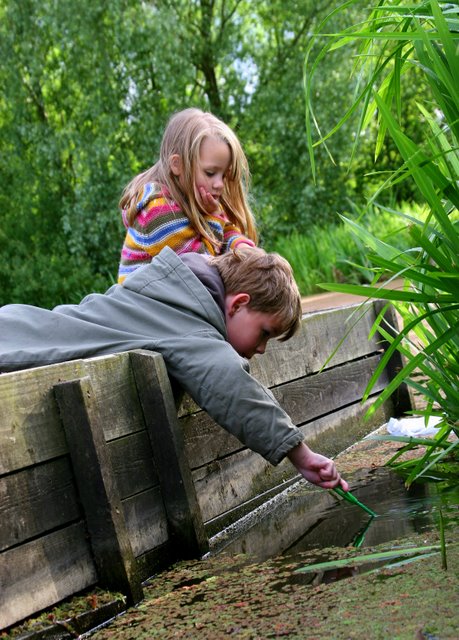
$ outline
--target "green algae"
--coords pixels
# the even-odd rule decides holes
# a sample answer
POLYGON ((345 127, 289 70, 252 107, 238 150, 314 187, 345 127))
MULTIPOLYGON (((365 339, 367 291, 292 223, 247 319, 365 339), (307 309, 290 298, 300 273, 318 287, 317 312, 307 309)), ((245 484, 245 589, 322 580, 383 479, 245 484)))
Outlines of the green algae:
MULTIPOLYGON (((263 563, 251 564, 246 557, 221 557, 200 561, 176 564, 171 570, 159 575, 145 587, 145 600, 137 607, 129 610, 110 624, 92 635, 93 640, 138 640, 160 638, 196 638, 213 640, 217 638, 260 639, 283 637, 313 640, 327 637, 338 640, 351 638, 409 640, 426 637, 428 633, 443 639, 457 638, 459 615, 456 604, 459 590, 459 547, 453 544, 448 550, 449 571, 443 571, 438 556, 426 556, 414 563, 384 568, 376 572, 358 574, 358 567, 350 578, 326 584, 302 581, 300 576, 294 573, 297 568, 323 555, 324 551, 303 553, 294 563, 279 557, 263 563)), ((439 544, 436 534, 410 537, 410 543, 418 546, 439 544)), ((351 556, 357 553, 354 548, 334 549, 325 550, 329 557, 351 556)), ((457 539, 458 529, 448 532, 447 546, 457 539)), ((390 552, 395 546, 386 544, 371 551, 390 552)))
MULTIPOLYGON (((459 526, 453 522, 444 531, 448 570, 443 569, 439 555, 429 557, 427 553, 415 562, 386 565, 371 572, 364 566, 339 567, 332 582, 323 582, 321 574, 296 574, 295 570, 305 565, 334 559, 338 561, 373 552, 388 553, 398 548, 439 546, 440 534, 436 532, 410 533, 409 537, 363 549, 335 547, 302 552, 292 557, 276 557, 260 563, 245 555, 222 555, 201 560, 181 562, 154 577, 144 585, 145 599, 136 607, 130 608, 108 625, 93 632, 90 640, 145 640, 181 638, 218 639, 229 638, 260 640, 284 637, 301 640, 344 639, 387 640, 458 639, 459 613, 456 605, 459 593, 459 526)), ((339 468, 347 476, 356 471, 381 467, 394 450, 395 443, 367 443, 356 445, 340 458, 339 468)), ((77 637, 75 633, 66 638, 77 637)))
POLYGON ((9 629, 0 631, 0 640, 32 640, 44 638, 74 638, 121 612, 126 609, 126 597, 120 594, 95 587, 70 598, 64 600, 57 605, 33 616, 9 629))

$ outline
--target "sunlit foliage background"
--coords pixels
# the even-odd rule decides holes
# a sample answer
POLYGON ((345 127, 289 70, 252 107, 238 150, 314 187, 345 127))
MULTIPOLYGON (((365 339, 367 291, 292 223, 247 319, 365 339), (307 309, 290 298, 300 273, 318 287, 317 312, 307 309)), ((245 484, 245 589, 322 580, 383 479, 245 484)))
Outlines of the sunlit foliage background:
MULTIPOLYGON (((241 0, 163 0, 139 2, 128 0, 0 0, 0 303, 23 302, 44 306, 79 301, 88 291, 104 290, 115 280, 123 233, 117 202, 125 185, 136 173, 154 164, 165 123, 172 112, 192 105, 213 111, 237 131, 249 158, 253 179, 252 197, 263 244, 270 249, 285 246, 291 236, 311 238, 312 229, 331 238, 339 222, 337 212, 351 214, 382 179, 384 174, 375 173, 374 154, 376 127, 371 123, 359 133, 358 153, 349 161, 358 125, 351 117, 333 138, 333 163, 324 145, 317 149, 317 181, 313 183, 305 133, 305 108, 303 76, 305 53, 313 31, 336 4, 330 0, 259 1, 241 0)), ((354 53, 351 46, 344 57, 341 51, 324 59, 315 83, 315 106, 325 131, 345 108, 354 89, 351 73, 354 53)), ((422 123, 413 104, 424 88, 413 72, 406 81, 403 106, 408 134, 415 140, 422 137, 422 123)), ((355 3, 328 25, 339 30, 368 16, 367 3, 355 3)), ((393 169, 401 164, 396 146, 388 142, 379 155, 377 172, 393 169)), ((325 273, 335 261, 351 256, 331 256, 312 240, 306 249, 325 273)), ((415 198, 406 182, 385 195, 387 205, 415 198)), ((313 276, 301 289, 306 294, 315 288, 313 276)))

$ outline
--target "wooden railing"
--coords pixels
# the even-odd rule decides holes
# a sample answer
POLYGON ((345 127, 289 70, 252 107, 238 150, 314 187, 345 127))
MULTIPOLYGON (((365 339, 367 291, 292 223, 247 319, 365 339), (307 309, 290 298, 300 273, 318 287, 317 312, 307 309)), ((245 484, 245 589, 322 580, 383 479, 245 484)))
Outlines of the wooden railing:
MULTIPOLYGON (((0 376, 0 630, 94 584, 123 592, 130 604, 142 599, 142 580, 180 557, 199 557, 208 549, 211 536, 296 478, 295 470, 286 460, 274 468, 219 426, 187 396, 181 398, 171 387, 161 355, 147 351, 137 351, 53 365, 0 376)), ((365 406, 361 402, 363 391, 386 346, 378 337, 367 339, 379 307, 376 303, 367 305, 367 313, 348 319, 355 307, 305 315, 300 332, 286 343, 272 341, 266 353, 252 360, 251 372, 268 387, 304 433, 307 442, 316 450, 332 457, 392 416, 399 416, 411 406, 408 394, 403 386, 391 403, 387 403, 367 422, 363 416, 401 364, 393 359, 365 406), (344 342, 322 371, 323 365, 344 337, 344 342)))

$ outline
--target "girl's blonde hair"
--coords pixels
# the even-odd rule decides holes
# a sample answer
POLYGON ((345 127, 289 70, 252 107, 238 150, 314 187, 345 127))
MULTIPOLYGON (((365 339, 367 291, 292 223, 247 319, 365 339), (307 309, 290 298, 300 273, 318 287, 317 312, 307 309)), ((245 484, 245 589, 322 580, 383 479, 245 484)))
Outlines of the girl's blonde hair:
POLYGON ((235 250, 209 259, 209 263, 216 267, 222 279, 226 295, 235 294, 243 292, 250 295, 249 309, 278 316, 282 326, 282 335, 279 340, 284 341, 290 338, 299 328, 302 316, 301 297, 291 266, 288 261, 277 253, 269 253, 258 247, 250 247, 246 245, 239 245, 235 250))
POLYGON ((141 198, 144 186, 149 182, 166 187, 168 194, 179 206, 188 218, 196 232, 215 245, 215 239, 211 231, 203 221, 204 211, 195 197, 194 178, 202 143, 205 138, 213 137, 223 141, 228 145, 231 155, 230 165, 224 183, 224 188, 220 201, 230 221, 238 227, 245 236, 256 242, 257 236, 254 219, 247 198, 250 176, 247 160, 236 134, 224 123, 211 113, 195 108, 189 108, 172 115, 165 130, 161 144, 159 160, 151 168, 135 177, 125 188, 120 201, 120 207, 126 210, 128 223, 132 224, 138 212, 137 205, 141 198), (182 187, 178 178, 172 173, 170 160, 175 153, 180 157, 183 174, 181 177, 182 187))

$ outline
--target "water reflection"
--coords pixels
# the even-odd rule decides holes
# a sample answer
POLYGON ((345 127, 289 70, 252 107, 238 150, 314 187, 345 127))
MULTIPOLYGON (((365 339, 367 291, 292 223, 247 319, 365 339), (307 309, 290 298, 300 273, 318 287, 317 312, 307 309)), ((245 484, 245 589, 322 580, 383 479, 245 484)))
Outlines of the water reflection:
POLYGON ((362 544, 364 543, 366 534, 372 523, 375 517, 376 516, 371 516, 368 520, 357 534, 352 542, 352 546, 357 547, 355 548, 359 548, 364 545, 362 544))
POLYGON ((441 493, 434 484, 415 484, 407 491, 400 476, 384 467, 362 473, 352 481, 352 491, 359 500, 377 513, 377 518, 370 517, 359 507, 350 504, 326 491, 312 490, 301 481, 211 540, 211 552, 245 553, 261 561, 277 555, 293 556, 304 551, 329 547, 355 546, 361 548, 372 546, 436 528, 440 506, 447 526, 452 520, 459 522, 459 487, 441 493))

